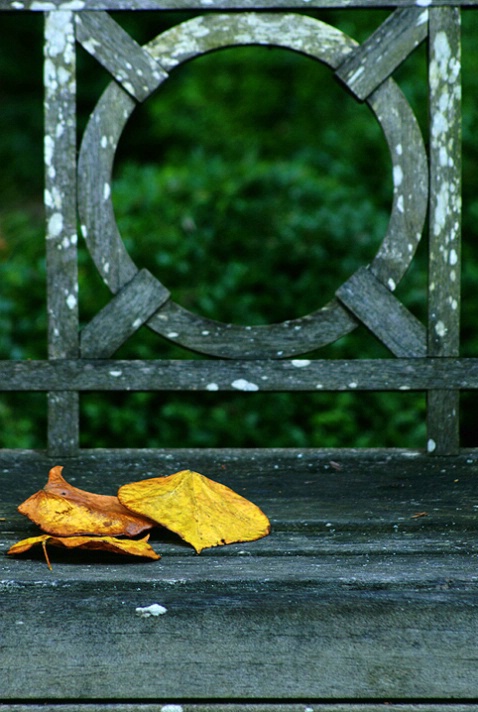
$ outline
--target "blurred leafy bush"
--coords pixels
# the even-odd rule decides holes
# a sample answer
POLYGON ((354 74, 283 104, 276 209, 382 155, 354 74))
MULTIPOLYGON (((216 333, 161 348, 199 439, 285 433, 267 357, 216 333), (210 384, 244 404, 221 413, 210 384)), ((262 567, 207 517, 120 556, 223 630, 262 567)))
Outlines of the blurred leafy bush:
MULTIPOLYGON (((264 324, 304 315, 324 305, 342 282, 374 256, 386 229, 391 200, 390 162, 385 142, 371 112, 348 96, 321 64, 285 50, 249 47, 219 51, 178 68, 153 97, 136 109, 121 140, 115 167, 113 196, 117 223, 128 250, 138 265, 147 267, 171 290, 173 299, 192 311, 211 318, 243 324, 264 324)), ((395 446, 422 447, 425 439, 425 400, 423 394, 404 393, 223 394, 97 393, 81 395, 82 445, 87 447, 124 445, 129 447, 224 446, 395 446)), ((43 246, 41 134, 41 17, 6 13, 0 57, 0 194, 0 358, 44 358, 46 354, 45 277, 43 246)), ((474 97, 478 90, 476 33, 478 24, 472 12, 464 14, 464 259, 463 353, 475 356, 478 346, 473 298, 478 275, 475 218, 477 213, 474 97)), ((7 393, 0 400, 0 445, 8 447, 45 447, 45 396, 7 393)), ((396 75, 427 135, 425 47, 407 60, 396 75)), ((81 319, 84 324, 110 299, 83 245, 79 249, 81 319)), ((90 57, 79 51, 79 134, 109 77, 90 57)), ((324 358, 386 357, 388 353, 363 327, 309 356, 324 358)), ((116 355, 125 358, 199 358, 143 328, 116 355)), ((421 318, 426 317, 426 243, 397 291, 401 299, 421 318)), ((316 13, 362 41, 387 15, 382 12, 353 11, 316 13)), ((174 13, 158 14, 115 15, 141 43, 187 16, 174 13)), ((463 444, 477 444, 466 415, 474 400, 464 396, 463 444)))

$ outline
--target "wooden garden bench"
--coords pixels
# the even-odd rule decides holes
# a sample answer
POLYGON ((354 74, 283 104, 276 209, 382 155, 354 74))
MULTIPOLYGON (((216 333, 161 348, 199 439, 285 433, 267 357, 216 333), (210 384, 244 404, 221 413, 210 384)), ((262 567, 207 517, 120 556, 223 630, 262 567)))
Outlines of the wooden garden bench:
POLYGON ((478 452, 460 448, 458 438, 458 391, 478 388, 478 359, 459 357, 460 247, 460 7, 473 1, 273 0, 256 3, 233 0, 0 0, 1 10, 45 12, 45 203, 47 230, 49 353, 47 360, 0 362, 1 390, 49 393, 48 451, 0 450, 2 552, 35 529, 16 512, 16 505, 42 486, 51 465, 62 464, 74 485, 96 492, 112 492, 126 481, 192 468, 228 485, 260 506, 272 520, 272 534, 257 542, 210 549, 199 555, 172 540, 159 545, 163 558, 158 564, 86 559, 80 564, 59 553, 51 573, 40 558, 1 557, 0 711, 204 712, 208 710, 373 712, 387 702, 386 710, 465 710, 478 700, 478 575, 477 560, 478 452), (383 129, 393 162, 394 192, 389 226, 375 258, 338 287, 335 300, 310 316, 267 327, 244 327, 207 321, 174 303, 165 285, 131 260, 116 226, 111 203, 111 176, 116 147, 127 119, 178 64, 208 51, 237 44, 278 45, 324 61, 357 99, 367 103, 383 129), (79 449, 78 403, 81 392, 114 390, 203 391, 232 391, 365 391, 426 391, 428 438, 422 450, 234 449, 79 449), (400 64, 423 40, 429 43, 430 135, 423 140, 412 111, 391 76, 400 64), (83 45, 115 78, 97 103, 77 149, 75 125, 75 43, 83 45), (422 325, 393 293, 413 257, 428 213, 429 253, 428 321, 422 325), (207 10, 141 47, 108 15, 107 10, 207 10), (77 221, 98 271, 111 291, 111 301, 80 332, 78 320, 77 221), (361 45, 301 11, 316 8, 389 7, 389 18, 361 45), (192 360, 115 360, 115 351, 142 325, 209 358, 192 360), (303 355, 338 338, 362 323, 390 349, 390 358, 367 360, 306 359, 303 355), (164 615, 147 615, 154 603, 168 609, 164 615))

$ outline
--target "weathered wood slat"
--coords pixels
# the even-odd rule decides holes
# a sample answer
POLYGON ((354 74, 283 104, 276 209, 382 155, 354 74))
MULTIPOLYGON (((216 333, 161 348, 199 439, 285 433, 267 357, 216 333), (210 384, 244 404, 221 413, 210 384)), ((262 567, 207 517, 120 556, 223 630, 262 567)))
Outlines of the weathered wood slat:
POLYGON ((399 8, 372 34, 370 38, 354 51, 352 55, 343 62, 337 70, 336 74, 359 100, 365 100, 381 83, 387 79, 402 62, 427 36, 428 28, 428 10, 422 6, 399 8))
MULTIPOLYGON (((256 501, 272 519, 273 533, 262 541, 209 550, 198 556, 188 547, 156 537, 152 543, 164 556, 158 563, 134 563, 91 557, 71 559, 54 550, 52 574, 40 557, 7 558, 2 563, 2 646, 0 654, 4 700, 104 699, 154 701, 176 699, 178 688, 189 701, 238 698, 242 700, 325 699, 443 698, 471 698, 476 685, 478 591, 475 506, 477 489, 478 457, 476 450, 451 458, 396 452, 345 451, 289 450, 171 450, 111 452, 92 450, 64 462, 67 475, 79 487, 110 492, 129 479, 168 473, 190 464, 256 501), (168 609, 162 617, 141 618, 135 610, 158 602, 168 609)), ((14 511, 17 502, 44 482, 46 469, 55 460, 36 453, 16 455, 1 452, 0 471, 12 484, 1 513, 13 523, 4 522, 3 548, 29 523, 14 511)))
POLYGON ((0 388, 5 391, 46 391, 50 390, 93 391, 139 391, 144 390, 230 392, 323 391, 414 390, 473 390, 478 388, 478 359, 411 358, 407 359, 340 360, 316 360, 298 359, 281 361, 157 360, 148 361, 102 360, 0 361, 0 388))
MULTIPOLYGON (((44 142, 45 182, 44 200, 47 224, 46 238, 49 354, 51 358, 75 357, 78 353, 78 307, 76 197, 76 96, 74 18, 72 12, 46 13, 45 22, 44 70, 44 94, 45 132, 44 142)), ((63 453, 72 452, 77 448, 79 439, 78 412, 78 397, 76 393, 50 394, 48 401, 48 446, 52 452, 63 453)))
MULTIPOLYGON (((201 10, 212 9, 204 0, 74 0, 75 4, 73 8, 63 0, 0 0, 0 11, 49 11, 56 8, 61 9, 68 5, 67 9, 73 9, 77 11, 106 10, 201 10)), ((311 0, 306 4, 306 9, 353 8, 373 8, 412 7, 418 5, 422 7, 440 7, 444 6, 459 7, 477 7, 477 0, 417 0, 384 0, 311 0)), ((304 9, 304 0, 234 0, 214 0, 213 9, 232 10, 285 9, 304 9)))
POLYGON ((361 268, 346 282, 337 290, 336 295, 348 309, 370 329, 390 350, 395 355, 401 357, 425 357, 427 352, 426 335, 426 329, 416 317, 408 311, 404 305, 396 299, 392 293, 367 269, 361 268))
MULTIPOLYGON (((459 352, 460 307, 461 159, 461 87, 460 20, 459 9, 439 8, 430 12, 430 77, 429 82, 430 100, 430 188, 429 273, 429 314, 428 347, 430 356, 457 356, 459 352)), ((454 453, 459 446, 459 404, 457 394, 437 393, 429 396, 428 411, 428 427, 429 451, 454 453)))
POLYGON ((386 710, 384 703, 319 703, 309 699, 302 702, 270 703, 258 702, 186 702, 166 699, 159 702, 132 704, 106 702, 86 703, 79 701, 75 703, 59 703, 38 705, 34 703, 8 704, 0 704, 0 712, 477 712, 478 704, 452 704, 428 703, 424 704, 416 703, 402 703, 398 704, 386 703, 386 710))
POLYGON ((81 332, 80 349, 83 358, 106 358, 110 356, 156 312, 169 297, 169 293, 151 274, 148 270, 144 269, 138 272, 131 282, 122 289, 109 304, 107 304, 81 332))
POLYGON ((145 50, 106 13, 93 13, 85 12, 76 15, 76 24, 77 38, 86 50, 110 72, 128 93, 141 102, 152 93, 167 76, 166 72, 150 54, 145 50))

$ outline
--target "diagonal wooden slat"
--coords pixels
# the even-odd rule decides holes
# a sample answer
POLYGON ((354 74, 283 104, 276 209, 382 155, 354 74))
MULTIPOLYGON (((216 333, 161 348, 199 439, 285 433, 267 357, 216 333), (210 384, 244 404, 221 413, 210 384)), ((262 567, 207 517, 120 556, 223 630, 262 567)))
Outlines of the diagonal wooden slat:
POLYGON ((359 319, 386 345, 395 356, 404 357, 422 357, 426 355, 426 329, 415 316, 411 314, 401 302, 366 268, 361 268, 337 290, 336 295, 347 308, 359 319))
POLYGON ((336 74, 359 100, 365 100, 379 85, 384 82, 417 46, 426 38, 428 30, 428 9, 421 7, 407 7, 397 9, 379 28, 340 65, 336 74))
POLYGON ((168 298, 170 294, 168 290, 162 286, 148 270, 143 269, 107 304, 81 332, 80 349, 82 358, 108 358, 157 311, 168 298))
POLYGON ((76 15, 76 28, 77 38, 84 48, 110 72, 128 93, 139 101, 143 101, 155 90, 168 75, 158 62, 106 13, 87 12, 76 15))

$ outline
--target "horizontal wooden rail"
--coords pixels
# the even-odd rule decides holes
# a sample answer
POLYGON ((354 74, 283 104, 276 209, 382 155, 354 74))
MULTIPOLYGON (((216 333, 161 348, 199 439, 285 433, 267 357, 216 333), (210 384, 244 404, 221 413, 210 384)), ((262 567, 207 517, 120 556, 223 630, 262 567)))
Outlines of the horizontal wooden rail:
POLYGON ((0 390, 7 391, 194 391, 268 392, 295 391, 319 392, 323 390, 336 391, 394 391, 459 390, 478 389, 478 358, 405 358, 401 359, 347 360, 316 360, 298 359, 278 361, 266 360, 249 361, 207 360, 82 360, 56 359, 40 361, 0 361, 0 390))
POLYGON ((262 0, 258 2, 252 0, 74 0, 0 0, 0 11, 36 11, 67 10, 79 11, 102 10, 174 10, 179 11, 186 10, 198 10, 202 11, 219 10, 275 10, 298 9, 305 10, 339 8, 374 8, 437 7, 447 6, 464 7, 473 7, 478 5, 478 0, 396 0, 392 2, 388 0, 309 0, 262 0))

